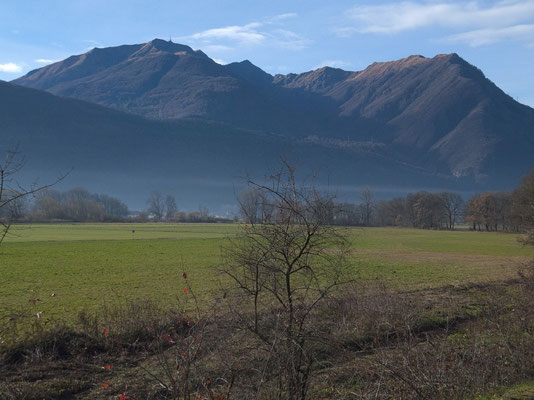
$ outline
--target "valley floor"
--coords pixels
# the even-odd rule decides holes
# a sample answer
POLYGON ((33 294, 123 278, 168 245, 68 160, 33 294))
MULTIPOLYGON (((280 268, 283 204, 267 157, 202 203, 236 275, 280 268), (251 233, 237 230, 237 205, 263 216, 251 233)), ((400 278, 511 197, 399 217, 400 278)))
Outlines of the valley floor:
MULTIPOLYGON (((182 297, 181 272, 186 271, 198 295, 209 297, 213 290, 219 287, 222 278, 218 271, 221 261, 221 250, 228 246, 227 238, 240 234, 244 225, 234 224, 37 224, 16 226, 0 248, 0 283, 3 289, 0 295, 0 313, 31 306, 32 313, 42 312, 48 319, 68 320, 80 311, 141 298, 169 304, 182 297)), ((388 285, 406 290, 498 281, 515 277, 519 267, 534 256, 534 248, 521 246, 517 241, 518 235, 513 234, 460 231, 435 231, 394 228, 346 228, 350 239, 351 255, 345 273, 351 278, 369 281, 379 279, 388 285)))

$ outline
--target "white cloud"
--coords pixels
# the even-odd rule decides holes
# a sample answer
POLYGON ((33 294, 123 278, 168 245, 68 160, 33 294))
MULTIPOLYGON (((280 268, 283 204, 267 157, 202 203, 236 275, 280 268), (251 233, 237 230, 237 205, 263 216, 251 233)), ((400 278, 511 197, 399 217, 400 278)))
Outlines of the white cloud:
POLYGON ((211 49, 216 52, 233 50, 237 46, 268 46, 295 50, 299 50, 308 47, 311 42, 297 33, 287 29, 282 29, 283 21, 296 16, 293 12, 279 15, 266 19, 261 22, 253 22, 243 25, 234 25, 210 29, 192 34, 178 39, 196 43, 195 45, 208 51, 211 49))
POLYGON ((226 40, 235 41, 244 44, 256 44, 260 43, 266 39, 265 35, 256 30, 263 24, 259 23, 251 23, 243 26, 237 26, 237 25, 211 29, 196 33, 190 36, 189 38, 195 40, 209 41, 218 40, 226 40))
POLYGON ((285 14, 280 14, 275 16, 268 19, 269 22, 278 22, 292 18, 298 17, 296 13, 283 13, 285 14))
POLYGON ((475 0, 464 2, 455 2, 444 0, 420 0, 414 1, 391 2, 379 5, 371 5, 357 6, 348 10, 345 15, 345 24, 335 28, 333 32, 342 37, 349 37, 355 34, 393 34, 425 28, 440 28, 449 30, 449 34, 444 40, 454 42, 465 43, 471 46, 478 46, 507 41, 521 42, 529 47, 534 47, 534 33, 532 29, 534 17, 534 0, 475 0))
POLYGON ((323 60, 323 61, 316 65, 313 69, 318 69, 327 66, 335 68, 346 68, 351 66, 351 63, 341 60, 323 60))
POLYGON ((10 63, 0 64, 0 72, 9 73, 18 73, 22 72, 22 66, 16 64, 12 62, 8 62, 10 63))
POLYGON ((216 58, 212 58, 215 62, 221 65, 225 65, 229 63, 228 62, 222 59, 216 58))
POLYGON ((506 0, 496 2, 489 6, 484 7, 480 1, 473 1, 458 3, 431 1, 420 2, 406 1, 398 3, 389 3, 374 6, 357 6, 349 10, 346 15, 352 24, 336 29, 341 36, 357 33, 389 34, 426 27, 465 28, 494 29, 507 27, 534 19, 534 0, 506 0))
POLYGON ((504 41, 521 41, 526 42, 529 47, 534 46, 534 24, 523 24, 501 28, 491 28, 474 30, 449 36, 447 39, 454 42, 463 42, 473 47, 491 44, 504 41))
POLYGON ((214 44, 213 45, 209 45, 203 46, 203 48, 202 50, 209 53, 216 53, 227 52, 233 50, 232 47, 222 45, 218 45, 214 44))
POLYGON ((273 44, 279 47, 295 50, 300 50, 309 47, 311 43, 311 41, 296 33, 295 32, 283 29, 276 29, 269 34, 270 40, 271 38, 273 44))
POLYGON ((44 59, 35 59, 34 61, 38 63, 44 64, 48 64, 56 62, 54 61, 56 60, 44 59))

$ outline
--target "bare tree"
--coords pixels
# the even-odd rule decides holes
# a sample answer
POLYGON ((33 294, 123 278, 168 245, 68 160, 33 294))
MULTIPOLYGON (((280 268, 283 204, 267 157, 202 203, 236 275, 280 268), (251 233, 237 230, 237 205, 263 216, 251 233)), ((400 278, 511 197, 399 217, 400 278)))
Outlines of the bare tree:
POLYGON ((251 220, 245 227, 239 240, 233 241, 226 251, 227 260, 224 271, 235 282, 237 291, 243 295, 234 311, 239 315, 243 324, 257 341, 257 346, 266 353, 263 375, 255 388, 256 397, 262 397, 263 381, 271 381, 271 398, 288 399, 306 399, 316 353, 312 343, 319 338, 317 330, 310 323, 310 316, 320 302, 341 282, 342 270, 345 260, 345 238, 339 230, 326 223, 331 217, 332 200, 313 189, 297 187, 292 167, 285 162, 279 173, 272 176, 266 184, 249 183, 272 208, 271 220, 258 224, 251 220))
POLYGON ((59 220, 84 221, 106 221, 125 218, 128 214, 128 207, 123 202, 116 198, 102 194, 92 194, 82 187, 78 187, 65 192, 61 192, 53 190, 45 190, 36 195, 33 210, 33 214, 32 218, 36 218, 44 220, 50 220, 55 219, 59 220))
POLYGON ((517 230, 514 226, 518 221, 513 215, 513 204, 514 202, 512 193, 508 192, 485 192, 485 193, 473 196, 465 205, 464 214, 466 221, 473 225, 473 229, 484 227, 488 231, 497 231, 500 225, 504 229, 510 229, 514 228, 517 230))
POLYGON ((392 199, 388 201, 382 201, 376 205, 376 218, 378 225, 383 226, 398 226, 409 225, 411 222, 407 213, 407 202, 406 198, 397 197, 392 199))
POLYGON ((442 199, 438 194, 424 192, 420 192, 416 194, 417 199, 412 206, 415 217, 415 223, 417 227, 425 229, 441 229, 446 220, 444 206, 442 199))
POLYGON ((513 192, 513 203, 514 213, 516 214, 516 218, 522 229, 527 230, 528 236, 525 243, 534 244, 534 170, 533 168, 523 180, 517 189, 513 192))
POLYGON ((476 194, 470 198, 466 203, 463 212, 463 214, 465 221, 472 225, 472 230, 480 230, 480 227, 483 222, 483 218, 481 208, 482 210, 481 203, 481 194, 476 194))
POLYGON ((250 223, 258 223, 262 219, 261 216, 262 206, 261 208, 262 200, 260 191, 255 187, 248 187, 239 194, 238 199, 240 213, 245 222, 250 223))
POLYGON ((199 212, 200 220, 205 221, 207 221, 209 218, 209 210, 207 206, 203 205, 199 205, 199 212))
POLYGON ((4 218, 7 216, 14 222, 20 221, 26 216, 29 211, 29 201, 28 197, 20 197, 9 203, 0 213, 4 218))
POLYGON ((361 191, 359 195, 360 203, 360 207, 363 223, 366 226, 370 226, 373 213, 375 208, 374 201, 374 193, 370 187, 366 187, 361 191))
POLYGON ((451 192, 445 191, 440 193, 441 198, 443 203, 444 210, 447 221, 447 228, 453 230, 457 221, 461 214, 463 205, 463 199, 459 194, 451 192))
POLYGON ((161 221, 165 214, 165 203, 161 192, 155 190, 151 192, 150 196, 147 201, 148 207, 147 212, 153 215, 156 221, 161 221))
POLYGON ((171 195, 167 195, 165 203, 166 209, 165 219, 168 221, 172 221, 176 218, 176 214, 178 210, 176 201, 175 197, 171 195))
POLYGON ((17 219, 18 215, 24 203, 24 199, 57 183, 64 178, 66 174, 60 177, 54 182, 48 185, 38 186, 34 184, 27 188, 23 187, 16 179, 16 175, 20 171, 24 164, 24 160, 16 147, 14 150, 8 150, 5 154, 3 161, 0 165, 0 245, 3 241, 8 233, 13 221, 17 219))

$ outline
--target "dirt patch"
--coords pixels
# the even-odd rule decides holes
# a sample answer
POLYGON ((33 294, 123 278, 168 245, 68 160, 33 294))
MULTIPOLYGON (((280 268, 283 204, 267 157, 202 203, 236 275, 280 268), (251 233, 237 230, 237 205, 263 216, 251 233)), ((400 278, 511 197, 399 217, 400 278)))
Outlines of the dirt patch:
POLYGON ((512 256, 474 255, 469 254, 447 253, 441 253, 417 251, 398 251, 366 250, 355 250, 353 254, 367 259, 376 260, 390 264, 424 265, 430 268, 451 268, 461 273, 458 278, 463 281, 468 274, 470 277, 468 282, 482 282, 504 280, 515 278, 519 269, 531 261, 531 257, 512 256))

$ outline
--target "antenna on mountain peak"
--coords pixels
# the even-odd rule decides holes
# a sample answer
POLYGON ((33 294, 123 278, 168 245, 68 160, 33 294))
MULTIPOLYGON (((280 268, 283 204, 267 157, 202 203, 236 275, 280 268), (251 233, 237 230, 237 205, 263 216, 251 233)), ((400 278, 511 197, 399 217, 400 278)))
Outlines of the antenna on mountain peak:
POLYGON ((169 43, 173 43, 172 40, 172 35, 169 35, 169 43))

